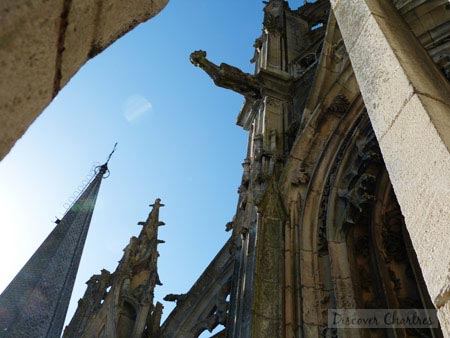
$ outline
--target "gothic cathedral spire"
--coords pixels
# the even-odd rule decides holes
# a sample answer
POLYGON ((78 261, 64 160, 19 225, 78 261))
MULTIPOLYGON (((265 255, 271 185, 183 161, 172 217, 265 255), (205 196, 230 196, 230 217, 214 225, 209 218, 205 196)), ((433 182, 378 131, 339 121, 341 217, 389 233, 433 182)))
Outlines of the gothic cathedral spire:
POLYGON ((45 338, 60 338, 72 291, 99 190, 103 177, 108 171, 107 163, 99 167, 96 175, 61 220, 56 221, 57 225, 5 290, 0 296, 0 338, 20 338, 24 337, 45 338))

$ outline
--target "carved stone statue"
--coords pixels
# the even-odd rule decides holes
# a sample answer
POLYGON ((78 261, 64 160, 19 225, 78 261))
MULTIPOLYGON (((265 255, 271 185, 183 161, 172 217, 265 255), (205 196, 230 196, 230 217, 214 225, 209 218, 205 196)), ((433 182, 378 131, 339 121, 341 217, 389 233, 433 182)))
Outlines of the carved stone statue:
POLYGON ((200 50, 193 52, 190 56, 190 60, 192 64, 203 69, 213 80, 216 85, 228 89, 230 89, 249 98, 257 99, 261 98, 261 86, 258 80, 255 76, 243 72, 237 68, 224 63, 222 63, 218 66, 211 62, 206 58, 207 52, 200 50))

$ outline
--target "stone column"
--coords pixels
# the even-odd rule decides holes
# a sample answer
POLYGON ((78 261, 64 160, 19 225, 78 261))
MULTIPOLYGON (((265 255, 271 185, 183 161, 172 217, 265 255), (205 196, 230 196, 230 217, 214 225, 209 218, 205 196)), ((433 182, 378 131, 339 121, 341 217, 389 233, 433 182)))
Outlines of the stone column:
POLYGON ((443 331, 446 337, 450 337, 450 191, 450 85, 437 68, 428 54, 406 24, 391 1, 383 0, 330 0, 340 29, 374 129, 397 197, 400 205, 432 300, 437 309, 443 331))

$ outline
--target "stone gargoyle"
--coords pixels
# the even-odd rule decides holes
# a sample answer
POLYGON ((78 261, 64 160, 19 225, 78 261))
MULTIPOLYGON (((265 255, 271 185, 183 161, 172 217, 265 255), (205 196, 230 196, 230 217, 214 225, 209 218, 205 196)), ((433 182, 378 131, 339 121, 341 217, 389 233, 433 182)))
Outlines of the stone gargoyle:
POLYGON ((171 302, 176 302, 176 304, 183 301, 186 297, 186 294, 167 294, 163 299, 163 300, 171 302))
POLYGON ((257 78, 250 74, 242 72, 241 70, 237 68, 224 63, 222 63, 218 66, 210 61, 206 58, 207 54, 205 51, 199 50, 191 53, 190 60, 192 64, 203 69, 213 80, 216 85, 228 89, 232 90, 243 95, 248 98, 257 99, 261 99, 261 85, 257 78))

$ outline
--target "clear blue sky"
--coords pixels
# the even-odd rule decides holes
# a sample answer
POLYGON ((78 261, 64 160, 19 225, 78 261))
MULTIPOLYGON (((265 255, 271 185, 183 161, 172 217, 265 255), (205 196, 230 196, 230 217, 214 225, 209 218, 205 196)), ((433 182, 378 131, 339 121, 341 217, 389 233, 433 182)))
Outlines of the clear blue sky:
MULTIPOLYGON (((247 72, 252 72, 253 41, 261 34, 263 3, 256 0, 171 0, 165 10, 148 22, 141 25, 84 66, 36 121, 0 165, 0 269, 0 291, 4 289, 52 229, 54 216, 64 213, 64 205, 78 188, 94 162, 104 162, 114 143, 119 142, 118 149, 110 163, 111 176, 103 182, 82 259, 68 315, 72 316, 77 301, 85 291, 85 281, 103 268, 114 271, 131 236, 139 234, 138 221, 145 220, 150 209, 148 205, 159 196, 166 205, 160 213, 167 226, 160 228, 160 238, 167 242, 160 246, 159 273, 164 286, 156 288, 156 299, 161 300, 166 293, 184 293, 189 289, 229 236, 224 230, 226 224, 234 215, 242 170, 241 163, 245 156, 247 133, 234 124, 244 99, 240 95, 214 86, 212 81, 199 69, 189 63, 189 53, 198 49, 206 50, 210 59, 216 63, 225 62, 239 67, 247 72)), ((165 303, 165 317, 172 308, 172 303, 165 303)), ((291 7, 298 7, 302 1, 291 1, 291 7)))

